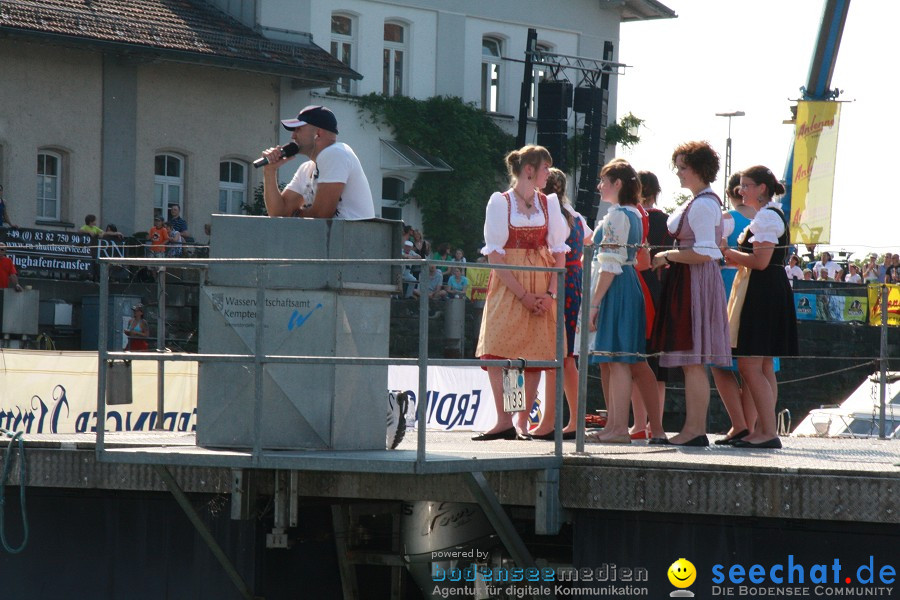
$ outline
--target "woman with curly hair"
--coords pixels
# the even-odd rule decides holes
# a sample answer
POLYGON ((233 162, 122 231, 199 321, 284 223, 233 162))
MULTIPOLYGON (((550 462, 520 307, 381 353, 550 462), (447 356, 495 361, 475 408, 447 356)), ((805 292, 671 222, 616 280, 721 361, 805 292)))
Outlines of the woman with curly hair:
POLYGON ((716 179, 719 168, 719 156, 708 142, 693 141, 677 146, 672 155, 672 163, 681 185, 693 194, 692 200, 684 204, 669 217, 667 225, 676 242, 675 248, 657 254, 652 260, 653 268, 668 267, 669 272, 664 283, 652 338, 654 349, 661 351, 660 365, 666 367, 681 367, 684 372, 686 404, 686 419, 681 432, 669 440, 672 444, 687 446, 709 446, 706 425, 710 391, 709 379, 705 365, 730 366, 731 358, 725 291, 718 264, 722 256, 719 245, 724 233, 721 201, 709 185, 716 179))

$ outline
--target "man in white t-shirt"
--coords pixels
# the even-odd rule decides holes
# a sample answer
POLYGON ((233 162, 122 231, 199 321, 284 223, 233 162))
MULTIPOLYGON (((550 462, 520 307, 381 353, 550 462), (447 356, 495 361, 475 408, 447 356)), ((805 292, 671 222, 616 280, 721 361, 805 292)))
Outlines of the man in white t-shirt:
POLYGON ((834 280, 837 273, 840 269, 840 266, 833 262, 831 254, 828 252, 823 252, 820 261, 816 262, 813 267, 813 271, 819 279, 823 279, 822 274, 823 270, 827 275, 827 280, 834 280))
POLYGON ((278 188, 277 171, 280 166, 293 158, 285 155, 280 147, 269 148, 262 155, 269 161, 264 168, 264 199, 269 216, 291 216, 356 220, 375 218, 374 205, 369 184, 358 158, 349 146, 337 141, 338 130, 336 118, 331 110, 321 106, 307 106, 293 119, 282 120, 282 125, 292 133, 291 138, 297 144, 299 153, 311 158, 299 166, 292 180, 283 191, 278 188))

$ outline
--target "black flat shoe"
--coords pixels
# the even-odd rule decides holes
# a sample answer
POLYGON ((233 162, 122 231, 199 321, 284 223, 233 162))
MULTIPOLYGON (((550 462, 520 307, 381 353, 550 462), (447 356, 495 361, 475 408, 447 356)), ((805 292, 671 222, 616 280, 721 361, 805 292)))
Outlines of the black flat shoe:
POLYGON ((660 437, 656 438, 652 437, 648 441, 648 445, 670 445, 670 441, 665 437, 660 437))
POLYGON ((776 437, 769 440, 754 443, 742 440, 737 441, 732 445, 737 448, 744 448, 775 449, 781 449, 782 445, 780 438, 776 437))
POLYGON ((533 440, 533 436, 529 434, 525 433, 525 434, 516 432, 514 439, 520 441, 531 441, 533 440))
MULTIPOLYGON (((537 435, 532 435, 533 439, 542 440, 549 440, 551 441, 555 439, 555 432, 551 432, 547 434, 537 435)), ((563 440, 573 440, 576 436, 576 432, 573 431, 569 432, 563 432, 563 440)))
POLYGON ((709 441, 707 436, 705 434, 698 436, 683 443, 676 443, 669 440, 669 444, 677 446, 688 447, 705 447, 709 446, 709 441))
POLYGON ((741 440, 749 434, 749 430, 744 429, 730 437, 719 439, 714 442, 715 445, 734 445, 735 442, 741 440))
POLYGON ((515 428, 511 428, 506 430, 494 433, 484 433, 470 438, 474 441, 483 441, 506 440, 512 440, 516 439, 517 435, 515 428))

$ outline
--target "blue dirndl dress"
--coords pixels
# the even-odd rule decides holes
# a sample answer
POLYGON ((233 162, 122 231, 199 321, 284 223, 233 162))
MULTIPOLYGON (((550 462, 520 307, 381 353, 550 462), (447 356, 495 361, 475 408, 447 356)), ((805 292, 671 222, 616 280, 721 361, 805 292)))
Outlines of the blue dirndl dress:
POLYGON ((596 335, 593 347, 595 351, 616 353, 612 355, 591 355, 590 363, 613 362, 636 363, 646 360, 646 320, 643 294, 639 280, 639 275, 634 266, 636 253, 642 241, 642 225, 639 213, 630 207, 616 206, 607 213, 594 235, 595 239, 601 239, 601 248, 597 255, 600 263, 600 271, 615 272, 620 269, 600 303, 596 335))

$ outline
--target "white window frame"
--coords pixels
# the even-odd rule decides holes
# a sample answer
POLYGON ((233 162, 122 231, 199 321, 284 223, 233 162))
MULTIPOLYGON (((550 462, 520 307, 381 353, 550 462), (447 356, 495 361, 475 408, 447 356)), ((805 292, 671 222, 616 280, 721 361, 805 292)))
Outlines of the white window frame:
POLYGON ((161 152, 154 155, 154 192, 153 196, 154 204, 153 209, 154 217, 161 216, 165 222, 169 217, 169 206, 178 205, 180 209, 180 214, 184 215, 184 186, 185 160, 183 156, 170 152, 161 152), (164 174, 156 174, 156 159, 160 157, 172 158, 179 162, 179 176, 164 174), (178 199, 173 201, 170 196, 170 191, 173 187, 179 190, 178 199), (157 195, 157 189, 161 189, 162 193, 157 195))
MULTIPOLYGON (((533 74, 531 88, 531 105, 529 115, 530 118, 536 119, 538 114, 538 85, 544 76, 548 74, 543 65, 535 65, 533 68, 533 74)), ((545 42, 536 42, 536 48, 544 52, 553 52, 553 47, 545 42)))
POLYGON ((500 111, 503 98, 502 92, 503 68, 502 69, 503 40, 495 36, 486 35, 482 39, 481 91, 481 106, 484 111, 496 113, 500 111), (497 54, 485 54, 485 46, 489 43, 496 44, 497 54))
POLYGON ((244 213, 242 209, 242 203, 250 204, 248 192, 248 176, 249 172, 247 164, 241 161, 233 159, 225 159, 220 162, 219 193, 219 211, 228 214, 234 214, 239 215, 244 213), (240 168, 242 175, 243 182, 236 182, 229 180, 222 180, 221 173, 222 164, 229 164, 229 177, 233 176, 235 166, 240 168), (224 212, 222 206, 222 195, 225 194, 225 207, 224 212))
POLYGON ((382 68, 382 93, 386 96, 407 95, 407 78, 409 55, 409 28, 408 24, 395 20, 386 20, 384 26, 394 26, 399 27, 403 35, 403 42, 397 42, 384 40, 382 68), (400 84, 398 90, 396 84, 397 75, 396 70, 396 61, 398 54, 400 58, 400 84))
POLYGON ((63 172, 63 156, 58 152, 42 149, 37 153, 36 178, 36 203, 37 207, 36 216, 36 221, 61 221, 61 215, 63 172), (40 173, 42 160, 46 171, 46 158, 52 158, 56 163, 56 174, 40 173), (45 207, 48 202, 52 203, 53 214, 45 214, 45 207), (49 183, 53 189, 51 193, 46 193, 49 183))
POLYGON ((402 196, 405 195, 409 186, 409 182, 404 178, 391 174, 382 176, 382 196, 381 200, 382 210, 382 216, 383 218, 383 208, 398 209, 400 212, 401 220, 403 220, 403 200, 402 196), (385 198, 385 180, 389 180, 387 179, 396 180, 402 184, 402 192, 400 198, 385 198))
MULTIPOLYGON (((333 32, 333 26, 330 33, 330 54, 351 69, 356 69, 357 53, 358 46, 356 36, 358 29, 358 21, 354 15, 342 12, 332 12, 331 19, 339 18, 348 19, 350 26, 350 35, 333 32), (350 55, 349 60, 344 56, 348 50, 350 55)), ((339 78, 330 91, 351 95, 356 95, 356 81, 346 77, 339 78)))

